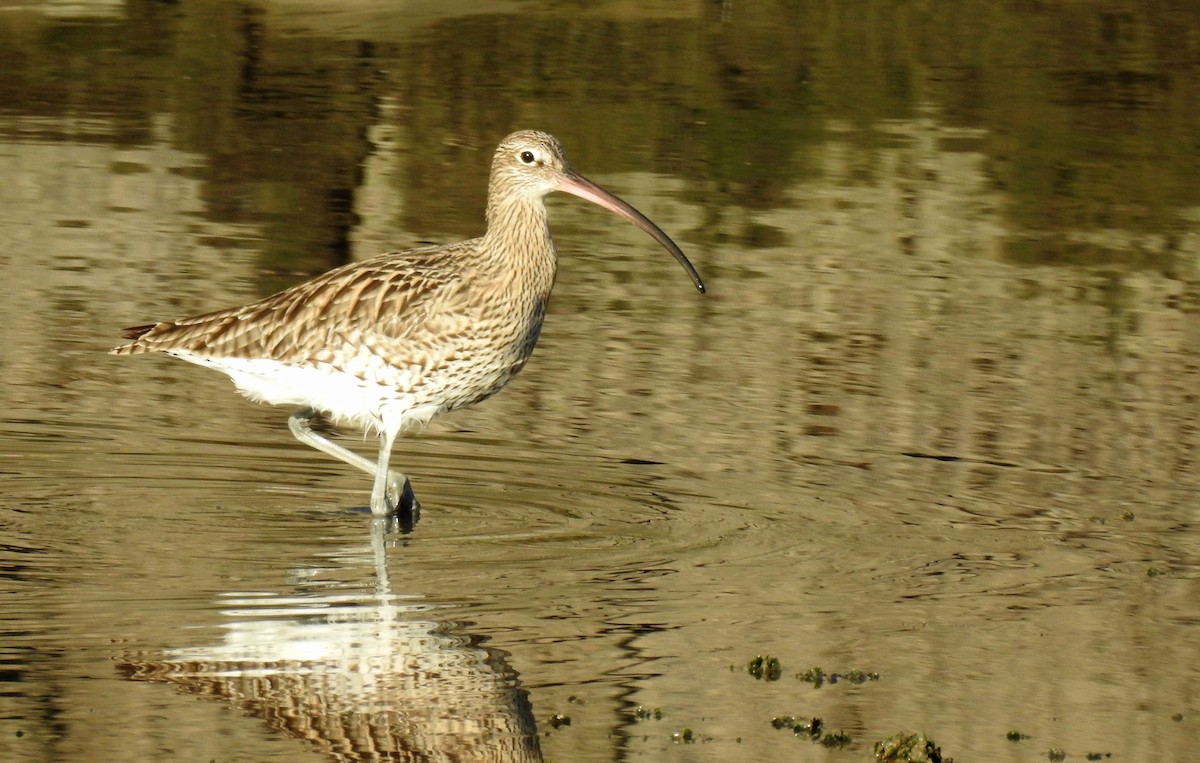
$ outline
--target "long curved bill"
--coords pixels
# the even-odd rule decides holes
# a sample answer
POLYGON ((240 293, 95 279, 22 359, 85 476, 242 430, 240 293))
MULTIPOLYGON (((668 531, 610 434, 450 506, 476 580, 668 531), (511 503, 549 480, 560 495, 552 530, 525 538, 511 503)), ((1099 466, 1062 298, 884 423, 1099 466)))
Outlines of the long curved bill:
POLYGON ((557 189, 592 202, 611 211, 636 225, 654 238, 675 257, 689 275, 699 292, 704 293, 705 287, 697 271, 682 251, 668 235, 635 208, 615 195, 572 170, 564 170, 557 189))

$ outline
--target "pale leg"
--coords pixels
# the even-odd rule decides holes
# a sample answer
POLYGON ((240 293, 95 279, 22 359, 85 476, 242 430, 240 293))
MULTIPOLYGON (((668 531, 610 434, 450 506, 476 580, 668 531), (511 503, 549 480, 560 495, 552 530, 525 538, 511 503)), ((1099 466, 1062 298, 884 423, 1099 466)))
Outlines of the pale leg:
POLYGON ((334 442, 312 430, 311 421, 318 415, 313 408, 303 408, 289 417, 289 427, 294 436, 300 441, 366 472, 374 476, 371 504, 372 513, 381 516, 389 514, 398 509, 409 510, 417 505, 408 478, 401 472, 389 469, 390 452, 396 435, 382 435, 378 464, 334 442))
MULTIPOLYGON (((371 500, 371 509, 373 514, 377 516, 385 516, 391 513, 395 509, 400 507, 399 501, 403 496, 397 492, 398 502, 393 506, 388 503, 389 482, 391 482, 394 490, 395 483, 392 477, 393 473, 388 467, 392 448, 397 432, 384 430, 380 436, 380 445, 371 500)), ((406 477, 398 472, 396 473, 403 481, 403 485, 411 495, 411 488, 406 477)))

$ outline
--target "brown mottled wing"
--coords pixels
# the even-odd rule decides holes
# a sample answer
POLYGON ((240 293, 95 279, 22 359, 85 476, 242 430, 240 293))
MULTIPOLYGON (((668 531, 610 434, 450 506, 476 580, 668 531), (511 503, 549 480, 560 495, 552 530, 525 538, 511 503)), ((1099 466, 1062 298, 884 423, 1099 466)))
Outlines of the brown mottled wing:
POLYGON ((216 357, 265 358, 300 364, 316 360, 325 349, 364 329, 402 342, 408 336, 419 342, 442 314, 462 309, 465 298, 460 269, 446 265, 473 242, 464 242, 448 247, 431 247, 384 255, 338 268, 250 305, 216 311, 184 319, 125 329, 124 336, 135 341, 112 350, 116 355, 178 350, 216 357))

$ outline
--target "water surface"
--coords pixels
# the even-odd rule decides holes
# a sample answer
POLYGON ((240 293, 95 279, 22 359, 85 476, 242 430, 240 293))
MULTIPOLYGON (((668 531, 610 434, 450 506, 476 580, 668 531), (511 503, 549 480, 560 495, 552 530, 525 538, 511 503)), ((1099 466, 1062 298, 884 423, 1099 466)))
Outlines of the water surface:
POLYGON ((865 760, 877 739, 922 730, 957 760, 1032 761, 1054 749, 1130 761, 1187 759, 1200 733, 1196 409, 1200 380, 1200 13, 1187 5, 966 3, 939 14, 904 3, 413 4, 21 3, 0 16, 0 267, 4 276, 0 470, 0 752, 18 761, 572 760, 865 760), (633 202, 681 243, 710 286, 702 298, 655 242, 616 218, 567 197, 550 200, 562 263, 543 338, 526 371, 494 400, 442 419, 396 448, 425 509, 412 534, 386 533, 362 513, 369 481, 290 438, 285 411, 243 401, 222 376, 166 358, 110 358, 121 327, 246 302, 341 263, 393 248, 480 234, 488 161, 500 136, 528 126, 556 133, 579 170, 633 202), (788 714, 850 734, 849 746, 829 748, 770 725, 788 714), (879 674, 877 681, 810 684, 797 676, 812 667, 879 674), (779 681, 755 680, 745 667, 758 654, 781 660, 779 681))

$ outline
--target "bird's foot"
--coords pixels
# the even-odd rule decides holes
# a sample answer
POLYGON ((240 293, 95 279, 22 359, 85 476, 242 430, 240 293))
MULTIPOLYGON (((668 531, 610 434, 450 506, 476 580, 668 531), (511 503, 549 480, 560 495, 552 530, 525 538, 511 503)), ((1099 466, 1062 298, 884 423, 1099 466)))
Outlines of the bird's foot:
POLYGON ((373 495, 371 510, 377 516, 388 516, 392 521, 391 526, 403 533, 411 532, 420 517, 420 505, 411 486, 411 483, 405 475, 395 470, 388 470, 388 483, 383 506, 376 506, 373 495))

